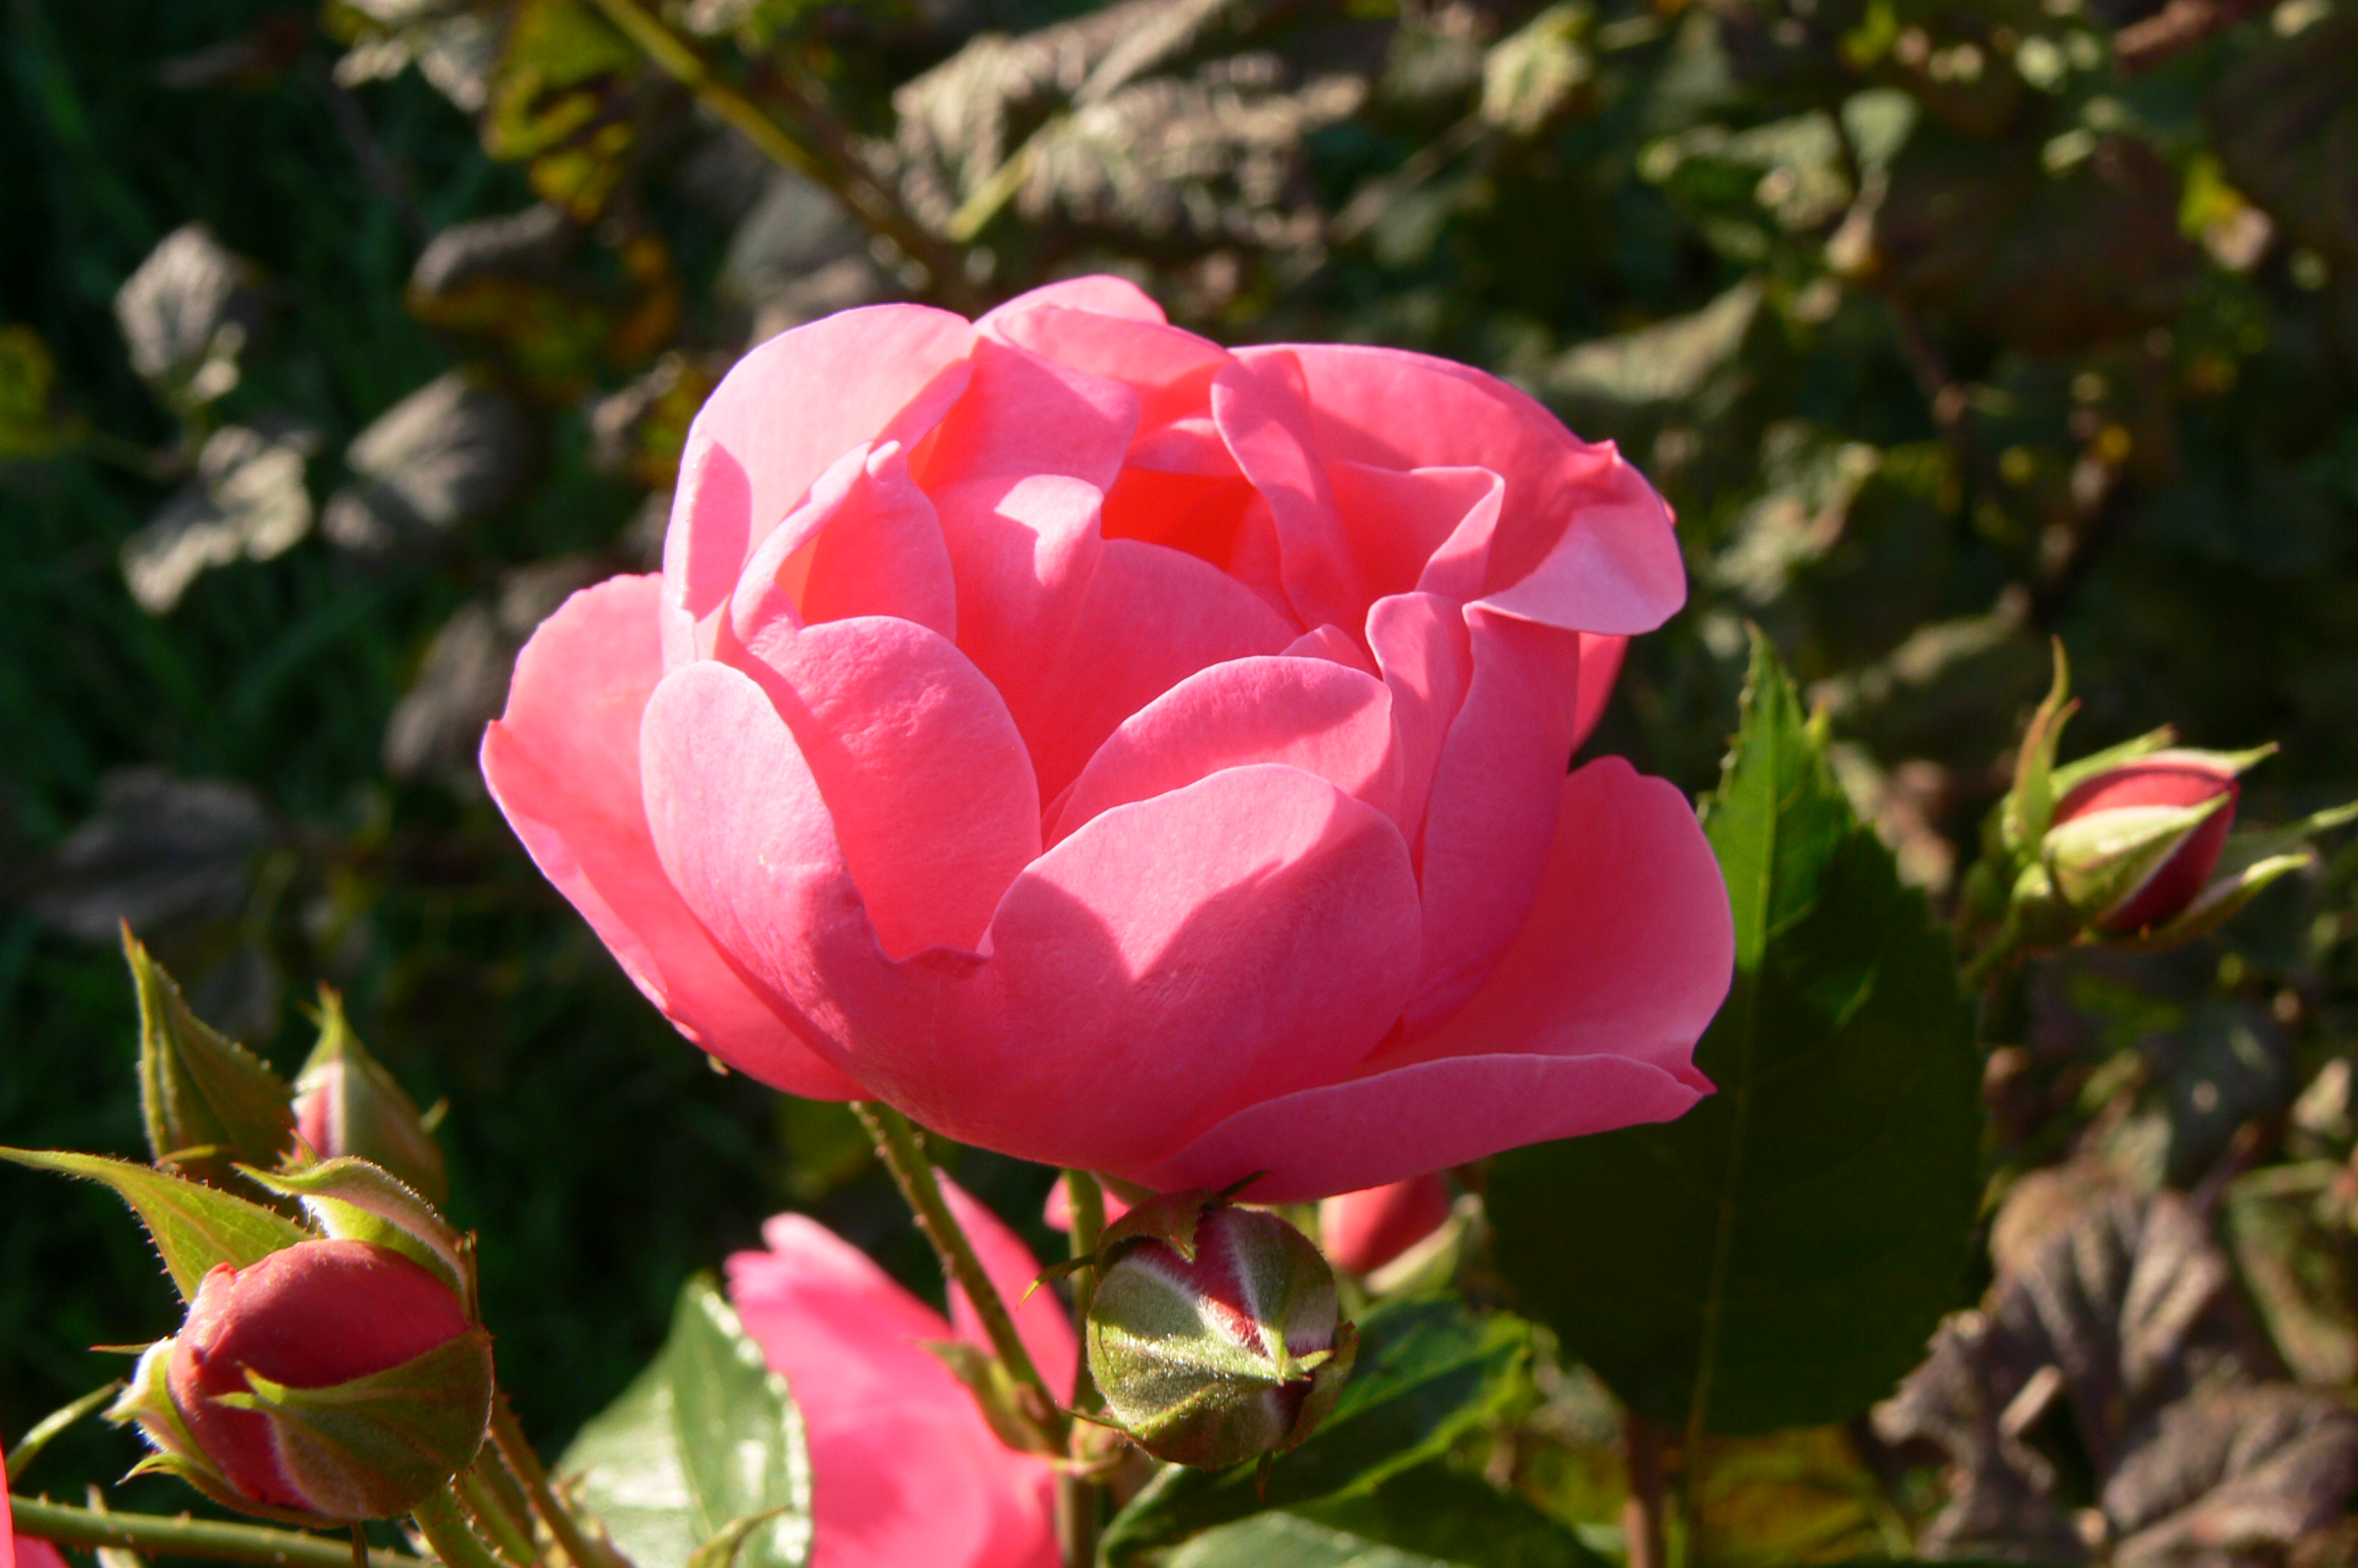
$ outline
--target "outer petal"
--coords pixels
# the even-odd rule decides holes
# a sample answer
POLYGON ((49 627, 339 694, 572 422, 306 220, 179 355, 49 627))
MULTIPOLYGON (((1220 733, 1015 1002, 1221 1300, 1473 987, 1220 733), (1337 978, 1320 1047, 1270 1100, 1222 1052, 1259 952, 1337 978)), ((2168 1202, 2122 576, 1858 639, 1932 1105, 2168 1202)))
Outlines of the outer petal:
POLYGON ((693 1042, 744 1072, 789 1092, 819 1098, 858 1098, 861 1087, 816 1057, 778 1008, 730 965, 665 877, 654 849, 641 793, 639 739, 641 715, 662 671, 655 624, 660 579, 620 577, 576 594, 538 630, 518 660, 505 714, 485 732, 481 762, 492 794, 543 872, 575 904, 644 993, 693 1042))
POLYGON ((1621 668, 1628 647, 1628 638, 1580 633, 1579 670, 1573 739, 1574 749, 1584 743, 1598 723, 1621 668))
POLYGON ((1007 307, 978 324, 982 331, 1062 363, 1124 383, 1141 396, 1141 431, 1155 430, 1207 411, 1211 377, 1231 361, 1228 351, 1210 341, 1159 321, 1042 303, 1011 315, 1007 307))
POLYGON ((751 641, 763 625, 781 621, 795 625, 866 615, 892 615, 929 628, 948 639, 956 636, 956 594, 950 562, 934 504, 911 479, 898 442, 849 449, 814 482, 806 500, 751 552, 730 600, 730 621, 739 640, 751 641))
POLYGON ((864 442, 898 439, 906 447, 936 423, 966 384, 965 361, 976 339, 968 322, 949 313, 911 305, 885 305, 846 311, 781 334, 752 350, 729 373, 691 425, 665 546, 665 656, 672 666, 693 655, 692 629, 730 597, 750 552, 843 452, 864 442))
POLYGON ((1044 285, 1007 301, 977 321, 977 328, 1006 335, 1018 331, 1022 319, 1044 308, 1063 308, 1157 324, 1168 319, 1159 304, 1130 280, 1109 275, 1093 275, 1044 285))
POLYGON ((1282 762, 1326 779, 1349 795, 1390 815, 1400 795, 1400 766, 1393 734, 1390 694, 1382 683, 1353 667, 1314 657, 1257 656, 1217 664, 1187 677, 1125 720, 1095 753, 1066 795, 1051 837, 1056 841, 1109 808, 1175 790, 1224 769, 1257 762, 1282 762))
POLYGON ((1412 1034, 1459 1007, 1479 984, 1526 920, 1557 822, 1558 796, 1571 754, 1579 646, 1574 634, 1499 615, 1477 604, 1464 611, 1472 656, 1472 678, 1434 767, 1419 860, 1428 935, 1420 984, 1409 1005, 1407 1022, 1412 1034))
POLYGON ((1498 609, 1521 617, 1581 631, 1626 634, 1652 630, 1684 602, 1684 575, 1666 507, 1608 443, 1593 446, 1576 439, 1537 402, 1492 376, 1463 365, 1399 350, 1346 345, 1280 345, 1239 351, 1239 360, 1258 367, 1290 357, 1300 367, 1318 457, 1384 467, 1480 466, 1506 481, 1505 519, 1490 554, 1484 594, 1498 609))
POLYGON ((1531 918, 1480 993, 1436 1030, 1374 1057, 1355 1079, 1251 1106, 1153 1167, 1122 1173, 1162 1188, 1222 1184, 1260 1169, 1273 1173, 1249 1192, 1254 1201, 1290 1202, 1371 1186, 1532 1142, 1675 1118, 1710 1087, 1692 1065, 1692 1047, 1725 998, 1733 970, 1734 941, 1725 884, 1690 807, 1674 787, 1607 757, 1563 780, 1558 829, 1531 918))
POLYGON ((948 1337, 950 1325, 903 1291, 860 1252, 806 1217, 787 1214, 764 1226, 770 1251, 740 1253, 729 1260, 730 1296, 747 1327, 792 1390, 805 1416, 814 1473, 815 1568, 902 1568, 917 1562, 949 1568, 1053 1568, 1052 1475, 1044 1465, 1005 1450, 990 1433, 965 1391, 920 1342, 948 1337))
POLYGON ((1499 519, 1506 487, 1497 474, 1481 468, 1434 468, 1403 470, 1336 461, 1325 468, 1365 582, 1376 596, 1423 590, 1464 602, 1482 593, 1490 544, 1499 519))
POLYGON ((773 623, 743 652, 723 648, 730 662, 756 677, 790 729, 826 803, 838 843, 886 952, 897 958, 930 946, 974 947, 1010 883, 1039 853, 1041 811, 1029 755, 998 692, 954 645, 921 625, 886 617, 861 617, 796 629, 773 623))
MULTIPOLYGON (((1050 1388, 1070 1398, 1078 1364, 1078 1347, 1070 1323, 1054 1291, 1032 1291, 1042 1269, 1033 1252, 990 1209, 945 1175, 938 1176, 943 1195, 1000 1296, 1011 1308, 1019 1336, 1050 1388)), ((952 1320, 960 1336, 979 1347, 990 1348, 990 1339, 964 1291, 953 1281, 949 1292, 952 1320)))
POLYGON ((1463 706, 1473 675, 1473 648, 1461 605, 1435 594, 1417 593, 1386 597, 1371 607, 1367 622, 1367 637, 1391 693, 1401 762, 1402 794, 1399 810, 1412 849, 1421 849, 1423 820, 1443 748, 1463 706))

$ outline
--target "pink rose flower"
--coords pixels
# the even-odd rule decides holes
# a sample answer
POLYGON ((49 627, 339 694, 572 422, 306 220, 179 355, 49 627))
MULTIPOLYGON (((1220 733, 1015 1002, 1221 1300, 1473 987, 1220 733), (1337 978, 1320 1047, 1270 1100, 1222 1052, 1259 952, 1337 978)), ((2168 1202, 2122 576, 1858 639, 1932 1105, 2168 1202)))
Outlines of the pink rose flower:
POLYGON ((856 309, 778 336, 744 357, 692 427, 660 577, 618 579, 579 593, 535 634, 481 754, 489 786, 536 861, 683 1033, 721 1060, 798 1095, 882 1098, 952 1139, 1161 1187, 1220 1186, 1259 1170, 1254 1201, 1286 1201, 1371 1186, 1533 1141, 1678 1116, 1708 1088, 1690 1053, 1728 986, 1733 940, 1724 885, 1686 800, 1615 758, 1564 771, 1604 702, 1628 635, 1654 628, 1683 601, 1683 572, 1666 507, 1611 447, 1585 444, 1523 394, 1468 367, 1385 348, 1294 345, 1229 351, 1177 329, 1129 284, 1096 277, 1035 290, 975 322, 914 305, 856 309))
POLYGON ((1435 1230, 1450 1217, 1452 1202, 1446 1180, 1436 1173, 1370 1189, 1327 1197, 1319 1206, 1319 1232, 1323 1252, 1336 1264, 1357 1273, 1370 1273, 1398 1257, 1435 1230))
MULTIPOLYGON (((811 1458, 815 1534, 812 1568, 1053 1568, 1060 1561, 1054 1526, 1055 1474, 1046 1461, 1009 1450, 993 1435, 967 1392, 924 1344, 958 1337, 987 1350, 989 1342, 962 1292, 952 1290, 952 1323, 910 1295, 858 1249, 804 1216, 784 1213, 764 1225, 765 1251, 738 1253, 727 1261, 730 1298, 773 1370, 784 1378, 804 1418, 811 1458)), ((1029 1249, 979 1204, 944 1177, 943 1192, 1004 1300, 1016 1303, 1040 1271, 1029 1249)), ((1051 1388, 1069 1395, 1077 1364, 1076 1343, 1055 1293, 1043 1291, 1014 1310, 1017 1330, 1051 1388)))

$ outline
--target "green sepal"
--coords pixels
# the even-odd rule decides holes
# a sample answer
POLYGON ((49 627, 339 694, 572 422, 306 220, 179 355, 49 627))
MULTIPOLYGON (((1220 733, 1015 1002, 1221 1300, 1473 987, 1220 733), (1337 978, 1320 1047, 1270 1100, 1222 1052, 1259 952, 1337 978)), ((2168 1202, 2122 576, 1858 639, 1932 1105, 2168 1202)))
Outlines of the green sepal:
POLYGON ((2108 945, 2137 950, 2162 950, 2209 935, 2277 881, 2315 865, 2318 852, 2307 842, 2312 835, 2358 819, 2358 802, 2319 812, 2283 827, 2236 830, 2229 835, 2212 880, 2186 909, 2167 925, 2132 936, 2106 938, 2108 945))
POLYGON ((2239 751, 2224 752, 2179 746, 2175 728, 2166 726, 2082 759, 2056 772, 2058 802, 2074 788, 2109 771, 2127 766, 2179 763, 2237 777, 2281 749, 2274 742, 2239 751))
POLYGON ((394 1249, 419 1263, 454 1291, 471 1322, 480 1320, 471 1238, 456 1230, 422 1196, 383 1168, 354 1155, 273 1173, 240 1166, 241 1173, 269 1191, 297 1199, 324 1234, 332 1238, 362 1241, 394 1249))
POLYGON ((168 1338, 146 1348, 127 1386, 105 1412, 105 1420, 116 1425, 135 1423, 154 1450, 126 1473, 125 1479, 146 1474, 167 1474, 176 1476, 210 1499, 233 1510, 283 1523, 315 1529, 325 1521, 317 1516, 258 1502, 239 1493, 200 1447, 170 1397, 167 1383, 168 1361, 174 1343, 168 1338))
POLYGON ((315 1094, 331 1096, 338 1102, 330 1118, 343 1132, 340 1149, 314 1151, 315 1154, 356 1154, 385 1169, 434 1205, 448 1200, 447 1174, 443 1155, 416 1102, 357 1037, 345 1015, 340 993, 323 985, 319 991, 319 1040, 298 1073, 295 1087, 296 1098, 315 1094))
POLYGON ((144 1165, 102 1156, 59 1151, 38 1152, 0 1147, 0 1160, 98 1182, 116 1192, 144 1224, 183 1301, 192 1301, 203 1276, 219 1263, 243 1268, 290 1245, 315 1238, 311 1232, 274 1211, 211 1186, 144 1165))
POLYGON ((319 1517, 340 1521, 388 1519, 406 1513, 472 1462, 488 1431, 492 1391, 490 1336, 476 1326, 406 1362, 373 1374, 318 1389, 292 1388, 246 1369, 250 1393, 216 1395, 215 1403, 260 1413, 269 1420, 280 1465, 299 1494, 315 1504, 319 1517))
POLYGON ((961 1340, 922 1340, 919 1345, 936 1357, 970 1393, 979 1412, 999 1440, 1011 1450, 1053 1458, 1064 1457, 1064 1451, 1046 1428, 1053 1413, 1042 1408, 1037 1391, 1017 1381, 999 1357, 961 1340))
POLYGON ((264 1062, 196 1017, 172 978, 133 935, 125 923, 121 933, 137 998, 141 1022, 139 1072, 142 1113, 152 1158, 209 1181, 226 1182, 234 1163, 272 1164, 292 1144, 294 1089, 264 1062))
POLYGON ((806 1509, 798 1504, 788 1504, 751 1514, 734 1520, 692 1552, 687 1561, 686 1568, 732 1568, 749 1538, 760 1528, 785 1519, 802 1522, 806 1509))
POLYGON ((1155 1195, 1134 1206, 1104 1228, 1096 1259, 1108 1265, 1131 1245, 1147 1240, 1162 1241, 1190 1263, 1195 1260, 1195 1235, 1205 1215, 1224 1205, 1223 1195, 1209 1190, 1189 1190, 1155 1195))
POLYGON ((2051 821, 2058 791, 2054 777, 2054 758, 2063 728, 2079 707, 2069 697, 2069 665, 2061 638, 2053 640, 2054 676, 2051 687, 2027 727, 2017 757, 2013 786, 1997 810, 2000 847, 2009 856, 2019 856, 2027 847, 2037 843, 2051 821))
POLYGON ((2101 920, 2136 894, 2208 819, 2233 806, 2233 795, 2224 791, 2190 806, 2137 806, 2111 808, 2050 827, 2041 844, 2041 856, 2064 903, 2086 919, 2101 920))

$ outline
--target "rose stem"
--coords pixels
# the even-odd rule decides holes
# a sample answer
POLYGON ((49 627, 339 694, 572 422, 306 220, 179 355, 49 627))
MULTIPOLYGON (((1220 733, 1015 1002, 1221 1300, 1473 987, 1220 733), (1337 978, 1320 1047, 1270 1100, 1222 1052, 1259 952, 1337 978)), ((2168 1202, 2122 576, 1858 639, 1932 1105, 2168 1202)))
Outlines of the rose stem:
MULTIPOLYGON (((352 1568, 352 1551, 346 1541, 294 1530, 207 1519, 102 1511, 12 1495, 9 1499, 19 1534, 65 1546, 99 1549, 116 1548, 143 1553, 251 1563, 273 1568, 352 1568)), ((419 1559, 383 1550, 369 1552, 370 1568, 420 1568, 419 1559)))
MULTIPOLYGON (((1057 1526, 1065 1568, 1088 1568, 1095 1561, 1103 1498, 1103 1487, 1089 1476, 1074 1469, 1059 1476, 1057 1526)), ((1070 1255, 1076 1259, 1089 1258, 1097 1252, 1104 1224, 1105 1208, 1101 1185, 1091 1173, 1069 1169, 1065 1174, 1070 1221, 1070 1255)), ((1073 1409, 1088 1411, 1099 1403, 1087 1354, 1087 1321, 1096 1287, 1096 1269, 1087 1266, 1072 1275, 1074 1335, 1081 1351, 1076 1369, 1073 1409)))
POLYGON ((881 1102, 855 1102, 853 1106, 950 1279, 965 1291, 998 1357, 1017 1381, 1036 1394, 1044 1405, 1044 1426, 1060 1442, 1069 1434, 1060 1400, 1047 1386, 1014 1326, 1011 1316, 940 1192, 934 1167, 913 1126, 899 1111, 881 1102))
POLYGON ((445 1486, 416 1507, 410 1516, 446 1568, 510 1568, 476 1533, 457 1497, 455 1486, 445 1486))
POLYGON ((526 1440, 509 1406, 503 1390, 493 1400, 489 1437, 501 1460, 522 1485, 534 1510, 577 1568, 630 1568, 629 1560, 617 1551, 592 1541, 554 1491, 538 1457, 526 1440))
POLYGON ((1629 1568, 1668 1568, 1661 1432, 1657 1426, 1633 1411, 1625 1414, 1624 1443, 1628 1494, 1622 1519, 1629 1568))
POLYGON ((504 1500, 487 1484, 478 1465, 472 1465, 455 1476, 452 1485, 470 1516, 501 1554, 520 1568, 531 1568, 539 1556, 527 1530, 503 1505, 504 1500))

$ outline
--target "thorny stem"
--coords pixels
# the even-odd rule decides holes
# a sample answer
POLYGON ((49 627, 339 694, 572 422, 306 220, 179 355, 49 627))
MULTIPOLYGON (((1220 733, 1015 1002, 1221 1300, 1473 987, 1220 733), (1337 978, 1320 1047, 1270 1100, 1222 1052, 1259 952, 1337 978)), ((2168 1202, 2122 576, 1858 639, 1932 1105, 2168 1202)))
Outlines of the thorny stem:
POLYGON ((966 1292, 996 1353, 1016 1381, 1036 1393, 1048 1413, 1047 1428, 1060 1441, 1068 1435, 1069 1422, 1061 1415, 1062 1402, 1047 1386, 1013 1325, 1011 1314, 941 1194, 933 1165, 913 1125, 899 1111, 881 1102, 854 1101, 853 1106, 950 1279, 966 1292))
MULTIPOLYGON (((1056 1523, 1066 1568, 1086 1568, 1095 1562, 1105 1490, 1091 1476, 1076 1469, 1060 1476, 1056 1523)), ((1097 1252, 1104 1226, 1105 1206, 1102 1187, 1092 1173, 1068 1169, 1065 1176, 1070 1219, 1070 1255, 1076 1259, 1090 1258, 1097 1252)), ((1076 1371, 1072 1408, 1087 1412, 1100 1403, 1087 1356, 1087 1319, 1097 1283, 1097 1268, 1087 1266, 1072 1275, 1074 1337, 1081 1351, 1076 1371)))
MULTIPOLYGON (((102 1511, 13 1495, 9 1501, 19 1534, 69 1547, 125 1550, 136 1552, 254 1563, 269 1568, 353 1568, 353 1550, 343 1541, 300 1531, 217 1520, 102 1511)), ((373 1549, 366 1558, 371 1568, 420 1568, 418 1558, 373 1549)))
POLYGON ((474 1531, 457 1496, 455 1486, 445 1486, 416 1506, 410 1516, 446 1568, 509 1568, 474 1531))
POLYGON ((2003 964, 2016 957, 2021 946, 2020 916, 2010 910, 2005 923, 1981 951, 1964 964, 1960 974, 1960 990, 1968 997, 1980 993, 1995 971, 2003 964))
POLYGON ((694 43, 684 38, 638 0, 590 0, 593 5, 661 69, 688 89, 703 106, 741 134, 769 159, 825 187, 864 222, 926 269, 937 295, 964 309, 975 305, 958 254, 926 229, 865 170, 839 166, 842 160, 820 157, 787 133, 769 113, 721 78, 694 43))
POLYGON ((452 1486, 467 1514, 489 1539, 495 1551, 521 1568, 536 1563, 539 1554, 531 1538, 529 1528, 508 1511, 494 1488, 488 1485, 479 1467, 471 1466, 454 1476, 452 1486))
POLYGON ((522 1432, 503 1391, 494 1396, 489 1438, 500 1459, 523 1487, 535 1513, 577 1568, 631 1568, 626 1558, 592 1541, 550 1486, 547 1474, 522 1432))

